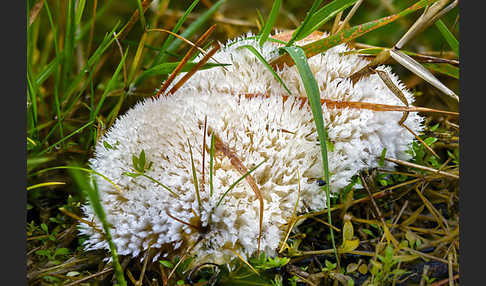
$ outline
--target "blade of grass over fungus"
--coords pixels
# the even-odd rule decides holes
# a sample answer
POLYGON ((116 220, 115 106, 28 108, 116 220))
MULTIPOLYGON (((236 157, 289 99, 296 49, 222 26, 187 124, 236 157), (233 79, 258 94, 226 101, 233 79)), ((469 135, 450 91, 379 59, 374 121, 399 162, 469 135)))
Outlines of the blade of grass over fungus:
MULTIPOLYGON (((353 5, 358 1, 356 0, 335 0, 327 4, 317 11, 311 16, 309 20, 299 33, 299 34, 295 39, 296 42, 306 37, 318 29, 324 24, 335 16, 340 12, 353 5)), ((292 39, 289 43, 293 42, 292 39)))
POLYGON ((117 249, 112 239, 110 231, 110 225, 107 220, 106 214, 101 203, 96 182, 92 178, 91 181, 93 186, 90 185, 89 181, 81 172, 77 170, 72 169, 68 171, 70 171, 71 175, 74 179, 78 185, 84 192, 87 196, 92 206, 94 211, 98 217, 102 224, 105 233, 105 237, 109 245, 113 262, 113 266, 115 271, 115 275, 118 283, 122 286, 126 286, 127 284, 125 280, 121 266, 118 259, 117 249))
POLYGON ((265 160, 261 162, 253 168, 251 169, 237 180, 229 187, 221 197, 216 205, 216 208, 220 205, 224 198, 235 186, 249 175, 265 162, 267 160, 265 160))
MULTIPOLYGON (((166 62, 168 63, 163 63, 155 66, 143 72, 141 76, 139 77, 144 77, 160 75, 166 75, 172 73, 175 68, 181 63, 179 62, 166 62)), ((221 66, 227 66, 231 64, 228 64, 206 63, 199 69, 201 70, 208 69, 221 66)), ((187 62, 182 68, 179 72, 187 72, 193 68, 197 63, 193 62, 187 62)), ((137 85, 138 81, 135 81, 134 84, 137 85)))
POLYGON ((438 19, 435 23, 435 25, 441 33, 444 38, 448 44, 457 56, 459 56, 459 43, 452 33, 447 27, 442 20, 438 19))
MULTIPOLYGON (((221 6, 226 0, 220 0, 212 5, 210 9, 209 9, 198 17, 198 19, 191 24, 181 35, 184 38, 189 38, 202 28, 218 10, 221 6)), ((168 52, 169 53, 173 53, 179 48, 183 41, 179 39, 175 39, 169 46, 166 50, 166 53, 162 53, 161 57, 156 61, 155 60, 153 65, 161 63, 166 62, 169 56, 168 52)))
POLYGON ((277 18, 282 1, 283 0, 275 0, 273 3, 271 11, 268 18, 263 27, 261 31, 259 42, 259 45, 262 46, 267 40, 274 25, 277 18))
POLYGON ((290 39, 286 45, 286 46, 290 46, 296 41, 305 37, 302 37, 303 33, 304 34, 307 24, 310 20, 314 13, 321 4, 323 0, 315 0, 312 5, 310 9, 307 13, 306 16, 300 26, 297 27, 297 28, 292 35, 291 39, 290 39))
POLYGON ((143 9, 141 0, 136 0, 137 4, 138 11, 140 16, 140 21, 142 28, 142 30, 144 30, 146 26, 146 22, 144 14, 144 9, 143 9))
MULTIPOLYGON (((324 187, 326 194, 326 201, 328 213, 328 221, 329 225, 332 225, 330 201, 329 174, 327 148, 326 144, 327 140, 326 131, 323 118, 322 111, 319 88, 316 80, 307 62, 307 59, 302 48, 293 46, 294 47, 287 47, 281 48, 291 56, 295 63, 305 88, 316 126, 317 131, 320 144, 325 181, 327 182, 324 187)), ((336 259, 339 263, 339 259, 335 243, 333 229, 330 228, 331 239, 336 259)))
POLYGON ((214 134, 211 134, 211 138, 210 157, 210 196, 212 196, 214 188, 213 184, 214 166, 214 157, 215 139, 214 134))
POLYGON ((187 140, 188 142, 190 156, 191 162, 191 168, 194 182, 193 182, 196 194, 196 196, 198 204, 199 211, 199 215, 202 215, 202 205, 199 190, 199 185, 197 177, 196 170, 194 162, 192 149, 189 140, 187 140))
MULTIPOLYGON (((396 14, 388 16, 343 30, 336 34, 307 44, 302 47, 307 58, 314 56, 342 43, 346 43, 372 31, 389 24, 405 16, 439 0, 422 0, 396 14)), ((289 66, 294 64, 289 54, 284 54, 271 62, 272 68, 278 67, 282 68, 285 63, 289 66)))
POLYGON ((265 59, 253 46, 249 45, 243 45, 237 48, 238 49, 246 48, 247 49, 255 55, 265 66, 272 74, 275 78, 275 79, 279 81, 280 83, 290 95, 291 93, 290 91, 278 74, 274 71, 270 65, 265 59))

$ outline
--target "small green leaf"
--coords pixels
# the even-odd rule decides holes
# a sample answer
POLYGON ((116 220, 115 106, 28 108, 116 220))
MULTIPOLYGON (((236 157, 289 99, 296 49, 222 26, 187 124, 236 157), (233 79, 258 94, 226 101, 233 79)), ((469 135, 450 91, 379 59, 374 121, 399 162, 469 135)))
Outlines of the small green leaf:
POLYGON ((168 268, 172 268, 174 267, 173 263, 169 262, 171 261, 166 260, 162 260, 158 262, 164 266, 164 267, 168 268))
POLYGON ((425 139, 424 142, 428 145, 430 146, 438 140, 437 138, 433 137, 429 137, 425 139))
POLYGON ((46 224, 44 223, 41 224, 41 229, 46 233, 48 233, 48 228, 46 224))
POLYGON ((433 126, 429 128, 429 131, 433 132, 436 131, 440 124, 441 123, 438 123, 433 126))
POLYGON ((55 250, 54 256, 60 255, 64 255, 69 254, 69 249, 67 248, 59 248, 55 250))

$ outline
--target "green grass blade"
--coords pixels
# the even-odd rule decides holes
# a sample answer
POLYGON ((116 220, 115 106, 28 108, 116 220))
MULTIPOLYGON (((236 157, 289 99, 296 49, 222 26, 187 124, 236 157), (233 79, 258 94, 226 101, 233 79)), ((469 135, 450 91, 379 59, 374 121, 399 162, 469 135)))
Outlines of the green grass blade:
POLYGON ((232 184, 228 189, 221 197, 218 202, 216 206, 216 208, 220 205, 226 195, 240 182, 244 179, 250 174, 254 171, 266 161, 267 160, 264 160, 257 165, 246 173, 232 184))
POLYGON ((118 22, 109 33, 106 34, 102 42, 89 58, 85 65, 82 69, 80 73, 72 80, 65 93, 65 98, 62 100, 65 102, 69 101, 71 96, 80 82, 84 79, 85 75, 84 71, 88 71, 92 69, 99 61, 104 52, 106 51, 115 40, 114 34, 116 30, 120 24, 120 22, 118 22))
POLYGON ((282 1, 283 0, 274 0, 273 5, 270 13, 269 16, 262 29, 259 42, 260 46, 262 46, 267 40, 274 25, 277 18, 282 1))
POLYGON ((214 188, 213 183, 214 162, 214 157, 215 139, 214 134, 211 134, 211 138, 210 155, 210 196, 212 196, 214 188))
POLYGON ((459 79, 459 68, 450 64, 446 63, 423 63, 423 66, 429 69, 430 70, 449 76, 456 79, 459 79))
POLYGON ((202 215, 202 205, 199 190, 199 185, 196 172, 193 156, 192 149, 189 140, 187 140, 188 142, 190 155, 191 163, 191 167, 194 183, 195 191, 199 209, 199 214, 202 215))
POLYGON ((97 20, 104 16, 104 15, 110 6, 111 2, 113 2, 113 0, 107 0, 103 1, 103 6, 98 9, 97 8, 96 16, 95 18, 91 17, 90 18, 86 19, 81 28, 79 33, 77 33, 75 40, 77 42, 82 39, 83 39, 85 35, 89 32, 91 25, 92 22, 97 20))
POLYGON ((95 119, 99 112, 107 95, 112 89, 122 68, 128 54, 128 50, 127 52, 126 50, 115 72, 112 77, 108 83, 104 92, 94 112, 95 113, 92 113, 90 118, 93 120, 94 119, 95 119))
MULTIPOLYGON (((329 177, 328 159, 326 141, 327 143, 326 129, 325 129, 320 98, 320 91, 316 80, 307 62, 307 59, 302 48, 293 46, 294 47, 287 47, 281 48, 291 56, 295 63, 300 75, 305 88, 316 126, 317 131, 320 144, 325 181, 327 182, 324 187, 326 194, 326 199, 328 214, 328 223, 332 226, 330 202, 330 193, 329 186, 330 182, 329 177)), ((330 228, 331 239, 337 261, 339 261, 335 244, 333 229, 330 228)))
POLYGON ((55 146, 64 142, 74 135, 79 133, 87 127, 94 123, 94 120, 92 120, 90 121, 74 131, 68 135, 64 137, 41 152, 38 154, 42 154, 49 151, 55 146))
POLYGON ((142 4, 141 0, 136 0, 139 14, 141 26, 142 26, 142 30, 145 30, 146 26, 146 22, 142 4))
POLYGON ((102 224, 105 233, 105 237, 109 245, 111 251, 111 255, 113 260, 113 266, 118 283, 122 286, 126 286, 127 284, 125 280, 121 266, 119 262, 118 257, 116 246, 113 242, 110 231, 110 225, 107 220, 106 214, 101 203, 98 191, 96 182, 92 179, 91 180, 94 186, 93 188, 89 183, 89 181, 80 171, 71 169, 70 173, 78 185, 84 192, 87 196, 92 206, 94 211, 98 217, 102 224))
POLYGON ((61 61, 62 61, 63 53, 58 54, 60 55, 56 55, 56 57, 48 64, 45 67, 37 76, 35 83, 38 86, 42 84, 53 72, 58 70, 58 67, 61 61))
POLYGON ((86 2, 86 0, 79 0, 78 3, 76 10, 75 18, 75 22, 76 26, 79 26, 84 10, 86 2))
POLYGON ((64 51, 63 49, 65 55, 63 63, 63 67, 61 77, 61 86, 64 91, 70 79, 71 73, 72 73, 73 61, 75 57, 75 45, 74 40, 76 24, 75 21, 75 0, 68 0, 66 7, 66 25, 64 41, 64 51))
MULTIPOLYGON (((171 73, 178 66, 179 62, 169 62, 167 63, 163 63, 155 66, 141 73, 139 77, 134 81, 133 85, 137 86, 141 81, 147 77, 159 75, 167 75, 171 73)), ((229 64, 205 63, 199 70, 209 69, 220 66, 227 66, 231 64, 229 64)), ((198 63, 192 62, 188 62, 182 67, 181 72, 187 72, 198 63)))
POLYGON ((358 1, 356 0, 334 0, 323 7, 314 13, 309 20, 305 27, 304 26, 299 35, 295 40, 297 41, 302 39, 306 37, 319 28, 324 24, 331 19, 340 12, 353 5, 358 1))
POLYGON ((256 56, 265 66, 272 74, 275 78, 275 79, 279 81, 280 83, 285 89, 289 94, 291 94, 290 90, 289 90, 280 77, 273 69, 270 65, 265 59, 253 46, 249 45, 243 45, 239 47, 236 49, 246 48, 256 56))
POLYGON ((435 25, 441 33, 444 38, 448 44, 457 56, 459 56, 459 43, 452 33, 447 27, 441 19, 440 19, 435 22, 435 25))
POLYGON ((61 114, 62 110, 60 102, 60 98, 59 91, 61 84, 61 66, 64 61, 63 56, 64 58, 64 53, 59 51, 59 46, 57 38, 58 38, 57 29, 56 25, 54 23, 51 12, 48 5, 47 0, 44 0, 44 6, 48 16, 50 27, 53 32, 54 44, 56 56, 56 60, 60 61, 56 66, 55 75, 54 92, 55 108, 56 106, 57 123, 59 127, 59 134, 61 138, 65 135, 64 134, 62 123, 62 118, 61 114))
MULTIPOLYGON (((220 0, 212 5, 211 8, 199 16, 197 20, 192 23, 181 35, 182 37, 187 39, 189 38, 202 28, 205 23, 208 22, 213 15, 222 5, 226 0, 220 0)), ((167 53, 163 53, 158 61, 153 63, 158 64, 164 62, 168 59, 168 53, 174 53, 180 46, 184 42, 179 39, 175 39, 169 46, 166 51, 167 53)))
MULTIPOLYGON (((389 24, 405 16, 439 0, 422 0, 396 14, 388 16, 343 30, 331 36, 313 42, 305 45, 302 47, 307 58, 309 58, 317 54, 324 52, 329 49, 340 44, 349 42, 361 36, 379 28, 389 24)), ((273 67, 278 66, 282 66, 284 64, 292 65, 292 59, 288 54, 284 54, 271 63, 273 67)))
POLYGON ((37 96, 36 89, 33 82, 31 81, 30 68, 28 68, 27 71, 27 90, 28 96, 30 99, 32 114, 32 123, 30 124, 32 128, 36 129, 37 123, 38 114, 37 109, 37 96))
MULTIPOLYGON (((169 34, 162 45, 159 52, 156 56, 152 65, 153 66, 157 64, 166 60, 164 56, 168 47, 173 41, 175 37, 173 35, 169 34)), ((173 29, 172 30, 173 33, 178 33, 178 32, 182 25, 185 21, 187 17, 192 11, 199 2, 199 0, 196 0, 192 2, 192 3, 177 22, 173 29)))
MULTIPOLYGON (((118 192, 122 192, 119 186, 117 185, 111 180, 107 177, 102 174, 91 169, 75 166, 60 166, 56 167, 52 167, 44 169, 38 171, 34 174, 32 175, 36 175, 52 170, 64 169, 73 170, 77 170, 100 176, 102 178, 114 186, 114 187, 118 192)), ((31 162, 31 164, 40 164, 51 160, 54 158, 45 157, 44 158, 40 158, 38 159, 43 161, 39 162, 31 162)))
POLYGON ((299 38, 301 38, 301 34, 303 34, 303 31, 307 25, 314 13, 321 4, 323 0, 315 0, 309 11, 307 12, 306 16, 300 26, 296 29, 292 35, 291 39, 289 41, 286 46, 290 46, 299 38))

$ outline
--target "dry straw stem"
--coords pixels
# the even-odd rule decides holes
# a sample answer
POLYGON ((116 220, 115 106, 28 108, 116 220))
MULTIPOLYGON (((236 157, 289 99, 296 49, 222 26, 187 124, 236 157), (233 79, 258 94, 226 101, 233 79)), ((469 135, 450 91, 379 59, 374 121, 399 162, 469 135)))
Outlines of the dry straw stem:
POLYGON ((182 87, 185 82, 191 78, 194 74, 196 72, 220 49, 220 47, 219 43, 216 43, 216 44, 208 53, 204 55, 204 57, 187 72, 173 87, 169 92, 169 94, 173 94, 174 93, 181 87, 182 87))
POLYGON ((217 135, 213 133, 212 128, 208 128, 208 133, 214 134, 215 142, 215 151, 220 152, 230 159, 231 165, 243 176, 247 175, 245 178, 258 199, 260 204, 259 225, 258 247, 257 254, 258 256, 260 253, 260 248, 261 242, 263 221, 264 205, 263 197, 253 176, 249 172, 249 170, 245 167, 240 159, 217 135))
POLYGON ((454 174, 446 172, 432 168, 424 166, 409 162, 397 159, 385 157, 384 159, 388 161, 410 167, 416 168, 427 171, 431 172, 445 176, 455 179, 459 179, 459 175, 454 174))

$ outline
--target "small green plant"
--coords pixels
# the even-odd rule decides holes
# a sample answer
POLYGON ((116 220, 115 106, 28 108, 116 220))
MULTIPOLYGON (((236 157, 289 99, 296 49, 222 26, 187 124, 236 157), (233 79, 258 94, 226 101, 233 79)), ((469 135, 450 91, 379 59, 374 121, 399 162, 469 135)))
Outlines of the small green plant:
POLYGON ((153 162, 147 162, 146 159, 145 152, 146 151, 142 150, 139 155, 138 157, 134 155, 132 157, 132 164, 133 164, 132 168, 133 168, 131 172, 125 172, 122 174, 135 178, 142 176, 161 186, 175 196, 178 197, 178 195, 169 188, 154 178, 146 174, 146 172, 150 170, 152 166, 153 162))
POLYGON ((267 257, 266 258, 265 253, 262 252, 258 258, 253 258, 249 260, 249 261, 255 269, 264 270, 266 270, 278 267, 282 267, 286 265, 290 260, 290 258, 284 257, 280 257, 276 256, 275 258, 267 257))
POLYGON ((370 261, 370 265, 369 270, 372 275, 370 280, 369 286, 391 285, 393 278, 397 276, 400 276, 406 273, 406 271, 398 268, 395 266, 398 264, 399 260, 393 257, 394 249, 391 245, 387 245, 384 251, 384 255, 377 255, 378 260, 372 259, 370 261))
POLYGON ((70 252, 68 248, 58 248, 54 250, 54 251, 50 249, 42 249, 38 250, 35 252, 37 255, 46 257, 48 260, 50 262, 56 265, 60 264, 63 262, 55 258, 59 257, 57 256, 69 255, 70 252))

